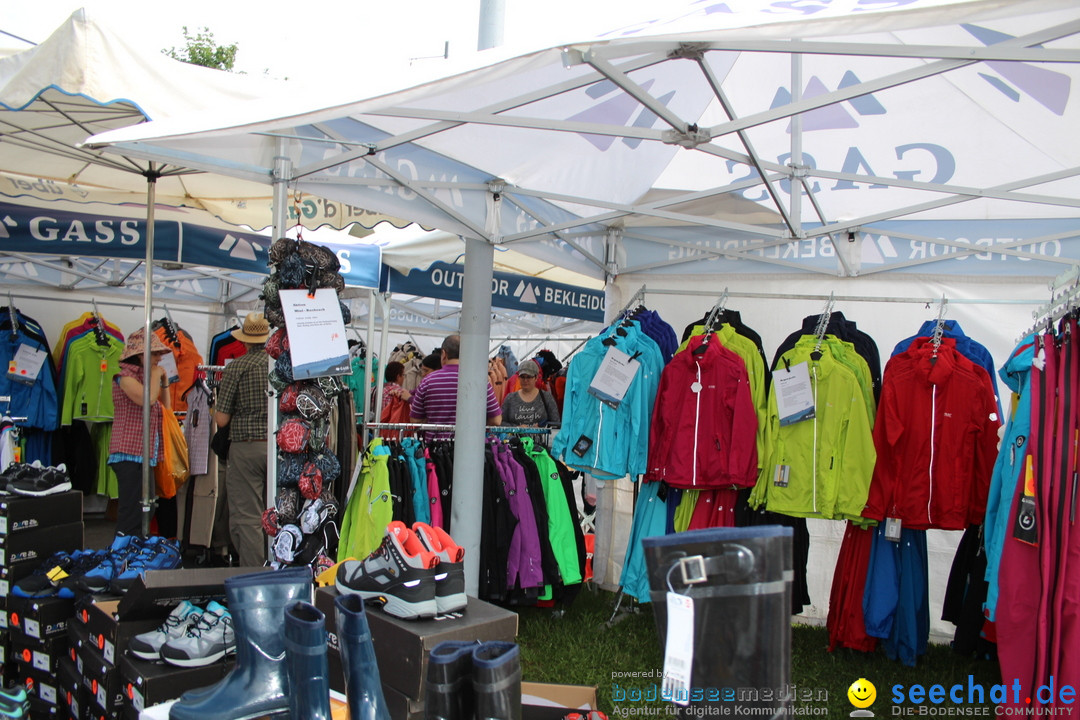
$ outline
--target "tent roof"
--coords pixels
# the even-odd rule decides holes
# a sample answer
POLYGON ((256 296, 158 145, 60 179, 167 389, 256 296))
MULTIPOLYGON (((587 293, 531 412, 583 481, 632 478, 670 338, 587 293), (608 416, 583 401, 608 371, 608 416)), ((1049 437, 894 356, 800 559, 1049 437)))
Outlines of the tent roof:
POLYGON ((690 3, 670 16, 590 40, 511 57, 505 51, 485 59, 485 65, 401 91, 280 116, 250 106, 205 118, 179 118, 95 137, 94 145, 254 180, 265 178, 275 156, 288 155, 295 187, 451 232, 506 245, 555 265, 601 277, 628 272, 702 272, 702 260, 711 272, 810 272, 836 276, 887 271, 1055 275, 1080 259, 1075 237, 1080 231, 1080 146, 1074 140, 1080 112, 1071 92, 1080 70, 1080 6, 1064 0, 913 0, 885 5, 857 0, 799 3, 740 0, 721 4, 690 3))
MULTIPOLYGON (((223 72, 184 63, 138 48, 107 26, 98 23, 86 10, 77 10, 39 46, 0 58, 0 181, 0 193, 13 197, 118 203, 145 201, 147 164, 78 147, 91 134, 188 113, 211 115, 224 105, 270 97, 279 100, 300 90, 265 78, 223 72)), ((201 208, 229 222, 259 228, 271 225, 271 193, 265 182, 250 182, 168 166, 154 168, 164 175, 158 181, 158 203, 201 208)), ((369 227, 389 218, 316 198, 300 197, 295 204, 309 227, 325 223, 340 227, 356 221, 369 227)))

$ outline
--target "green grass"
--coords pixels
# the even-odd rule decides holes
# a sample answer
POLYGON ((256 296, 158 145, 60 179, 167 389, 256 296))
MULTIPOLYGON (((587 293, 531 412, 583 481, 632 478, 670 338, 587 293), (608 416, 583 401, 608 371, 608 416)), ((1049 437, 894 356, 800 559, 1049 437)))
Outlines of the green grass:
MULTIPOLYGON (((662 667, 663 657, 650 605, 642 605, 632 614, 621 613, 616 623, 607 625, 615 606, 616 595, 610 592, 586 589, 562 617, 545 608, 519 608, 519 639, 522 655, 524 681, 597 686, 598 708, 612 716, 617 706, 664 708, 663 702, 615 703, 612 697, 612 671, 647 671, 662 667)), ((939 683, 946 688, 958 683, 966 688, 969 674, 987 689, 1000 682, 997 663, 960 656, 944 645, 933 645, 912 669, 889 659, 881 652, 866 654, 848 650, 828 651, 828 635, 823 627, 797 626, 792 627, 792 682, 801 690, 812 689, 817 697, 827 692, 827 701, 810 703, 813 707, 827 707, 829 715, 847 717, 853 708, 847 699, 847 688, 861 676, 876 684, 878 699, 871 708, 879 718, 892 715, 891 689, 894 684, 931 686, 939 683)), ((634 688, 647 690, 656 679, 617 678, 620 689, 634 688)))

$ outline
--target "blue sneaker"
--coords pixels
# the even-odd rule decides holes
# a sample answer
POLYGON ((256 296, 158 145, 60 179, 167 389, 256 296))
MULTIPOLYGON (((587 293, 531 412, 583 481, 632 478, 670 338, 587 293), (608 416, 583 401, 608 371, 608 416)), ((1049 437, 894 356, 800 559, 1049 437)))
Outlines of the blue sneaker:
POLYGON ((84 550, 79 557, 75 558, 71 564, 60 571, 51 573, 50 578, 57 587, 56 596, 60 598, 74 598, 78 582, 86 573, 100 565, 108 555, 108 550, 84 550))
POLYGON ((114 592, 125 593, 147 570, 168 570, 178 568, 182 558, 178 541, 155 536, 146 539, 138 553, 128 559, 124 568, 110 579, 110 587, 114 592))
POLYGON ((95 593, 101 593, 107 591, 112 578, 120 574, 126 567, 127 561, 141 550, 144 541, 139 537, 120 534, 116 536, 107 551, 105 558, 95 567, 84 574, 75 584, 76 588, 82 592, 95 593))
POLYGON ((65 567, 73 564, 76 554, 83 552, 70 553, 62 551, 53 554, 48 558, 28 576, 11 585, 10 594, 14 596, 28 598, 42 598, 57 595, 57 587, 52 579, 54 572, 62 572, 65 567))

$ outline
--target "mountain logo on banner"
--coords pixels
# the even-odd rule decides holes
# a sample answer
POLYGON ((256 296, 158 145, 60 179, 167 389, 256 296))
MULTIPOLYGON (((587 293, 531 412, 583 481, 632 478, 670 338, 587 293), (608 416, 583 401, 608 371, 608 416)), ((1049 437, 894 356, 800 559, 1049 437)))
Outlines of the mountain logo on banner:
POLYGON ((527 304, 538 304, 538 298, 536 294, 535 288, 532 283, 527 283, 523 280, 518 283, 513 295, 521 302, 527 304))
MULTIPOLYGON (((846 129, 859 127, 859 121, 843 106, 847 104, 859 116, 883 115, 888 111, 872 94, 849 99, 844 103, 834 103, 802 114, 804 131, 835 129, 846 129)), ((807 83, 802 95, 803 99, 808 99, 831 92, 822 80, 816 76, 812 76, 807 83)), ((779 87, 769 108, 773 109, 792 103, 791 91, 785 87, 779 87)), ((862 82, 854 72, 848 70, 844 74, 837 88, 839 90, 856 85, 862 82)), ((791 132, 790 122, 787 131, 791 132)))
MULTIPOLYGON (((14 263, 4 263, 0 264, 0 274, 14 276, 20 276, 30 278, 36 278, 40 275, 36 267, 31 262, 16 262, 14 263)), ((0 225, 1 230, 3 225, 0 225)))
POLYGON ((17 222, 9 216, 5 216, 0 224, 0 239, 10 239, 11 236, 6 227, 17 227, 17 222))
MULTIPOLYGON (((639 111, 630 126, 638 128, 651 128, 658 119, 657 115, 650 110, 642 106, 640 102, 610 81, 603 81, 587 88, 585 92, 588 97, 595 100, 615 92, 613 97, 598 103, 581 112, 570 117, 567 121, 575 121, 609 125, 626 126, 635 111, 639 111)), ((579 133, 582 137, 601 151, 607 151, 618 138, 611 136, 579 133)), ((662 105, 668 106, 676 92, 672 91, 657 98, 662 105)), ((623 138, 622 142, 633 150, 642 142, 636 138, 623 138)), ((647 93, 656 80, 648 80, 640 85, 647 93)))
MULTIPOLYGON (((1052 112, 1060 116, 1064 114, 1071 92, 1071 80, 1068 75, 1026 62, 987 61, 982 64, 997 73, 1001 78, 980 72, 980 76, 999 91, 1014 102, 1019 102, 1021 91, 1052 112)), ((987 47, 1004 41, 1014 39, 1012 35, 969 24, 962 24, 963 28, 987 47)))
POLYGON ((231 234, 227 234, 223 240, 219 245, 219 249, 229 253, 230 257, 242 260, 255 261, 258 259, 256 253, 261 252, 262 248, 259 244, 250 242, 241 238, 237 238, 231 234))

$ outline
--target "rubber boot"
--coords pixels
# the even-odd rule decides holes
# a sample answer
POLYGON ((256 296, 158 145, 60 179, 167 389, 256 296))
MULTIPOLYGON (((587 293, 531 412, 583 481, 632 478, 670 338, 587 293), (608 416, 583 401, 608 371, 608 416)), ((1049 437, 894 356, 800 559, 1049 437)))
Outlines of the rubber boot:
POLYGON ((478 646, 476 642, 458 641, 445 641, 437 645, 430 651, 426 679, 424 701, 426 720, 472 720, 474 707, 472 681, 472 651, 478 646))
POLYGON ((364 601, 359 595, 347 594, 335 597, 335 611, 340 651, 345 681, 350 720, 391 720, 383 694, 380 676, 365 610, 364 601))
POLYGON ((280 718, 288 717, 289 705, 288 683, 285 659, 284 615, 287 608, 299 601, 310 601, 312 587, 311 569, 304 567, 253 573, 228 578, 225 582, 227 604, 233 617, 237 646, 236 666, 225 679, 206 693, 180 700, 170 708, 169 720, 249 720, 266 716, 280 718))
POLYGON ((327 642, 324 613, 307 602, 299 601, 287 608, 285 614, 285 645, 289 695, 290 718, 309 720, 330 720, 331 716, 329 697, 329 672, 327 654, 327 642))
POLYGON ((472 653, 473 675, 473 689, 475 708, 475 719, 480 720, 521 720, 521 682, 520 651, 518 645, 510 642, 493 641, 481 644, 475 647, 472 653))

